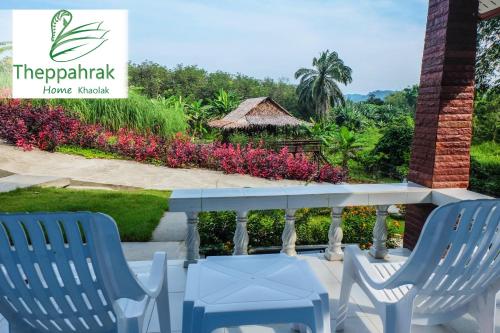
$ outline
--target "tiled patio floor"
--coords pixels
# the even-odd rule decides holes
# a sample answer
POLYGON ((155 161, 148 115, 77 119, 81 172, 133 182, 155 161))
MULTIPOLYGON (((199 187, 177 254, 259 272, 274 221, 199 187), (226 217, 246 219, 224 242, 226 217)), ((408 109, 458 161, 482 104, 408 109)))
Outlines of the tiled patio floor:
MULTIPOLYGON (((383 332, 381 322, 370 302, 359 287, 355 285, 353 291, 350 302, 349 315, 345 325, 345 333, 383 332)), ((332 332, 334 331, 336 310, 340 289, 340 284, 342 273, 342 262, 330 262, 326 260, 319 254, 298 256, 300 259, 307 260, 319 278, 329 291, 331 303, 330 304, 332 316, 332 332)), ((174 333, 181 331, 182 311, 182 305, 185 287, 187 269, 183 268, 183 260, 171 260, 168 265, 169 291, 172 329, 174 333)), ((454 321, 446 326, 412 326, 412 333, 469 333, 478 332, 478 327, 471 317, 467 316, 454 321)), ((248 326, 217 330, 216 333, 275 333, 290 332, 290 325, 280 325, 278 326, 248 326)), ((152 262, 144 261, 129 262, 134 272, 141 274, 147 273, 152 262)), ((148 332, 154 333, 159 331, 156 310, 149 325, 148 332)), ((0 333, 8 333, 7 324, 4 319, 0 319, 0 333)), ((397 261, 402 259, 403 252, 392 252, 390 258, 397 261)), ((500 308, 497 305, 497 321, 496 332, 500 332, 500 322, 498 312, 500 308)))

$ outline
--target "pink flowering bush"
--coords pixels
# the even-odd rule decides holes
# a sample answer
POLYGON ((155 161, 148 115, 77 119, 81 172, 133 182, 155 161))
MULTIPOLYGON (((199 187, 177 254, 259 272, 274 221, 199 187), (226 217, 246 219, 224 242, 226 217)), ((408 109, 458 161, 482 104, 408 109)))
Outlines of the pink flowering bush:
POLYGON ((60 145, 76 145, 86 148, 94 148, 113 153, 141 162, 152 162, 174 168, 187 167, 199 167, 231 173, 246 174, 257 177, 273 179, 290 179, 336 183, 343 181, 346 175, 343 169, 326 164, 319 166, 304 153, 290 154, 286 147, 278 152, 264 148, 262 144, 242 146, 217 142, 209 144, 196 144, 187 136, 180 133, 170 140, 151 134, 144 135, 122 128, 116 132, 110 131, 100 125, 90 125, 68 115, 60 108, 36 107, 14 100, 0 102, 0 138, 27 150, 37 147, 42 150, 53 151, 60 145))
POLYGON ((21 105, 18 100, 13 100, 0 104, 0 136, 9 142, 21 147, 26 150, 30 150, 34 146, 38 147, 43 150, 53 151, 56 146, 65 144, 72 143, 77 135, 80 124, 78 120, 68 117, 64 113, 61 109, 49 109, 41 110, 38 108, 34 108, 29 105, 21 105))

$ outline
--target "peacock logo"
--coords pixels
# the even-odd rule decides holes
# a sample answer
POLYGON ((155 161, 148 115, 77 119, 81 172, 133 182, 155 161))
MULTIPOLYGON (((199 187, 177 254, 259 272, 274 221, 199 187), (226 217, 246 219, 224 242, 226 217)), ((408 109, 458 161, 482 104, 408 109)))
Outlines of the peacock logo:
POLYGON ((96 50, 100 47, 108 40, 106 36, 110 30, 106 30, 102 28, 103 22, 94 22, 81 25, 71 29, 70 25, 74 16, 67 10, 60 10, 52 17, 51 24, 51 39, 52 43, 49 55, 52 60, 56 62, 69 62, 81 58, 90 53, 96 50))

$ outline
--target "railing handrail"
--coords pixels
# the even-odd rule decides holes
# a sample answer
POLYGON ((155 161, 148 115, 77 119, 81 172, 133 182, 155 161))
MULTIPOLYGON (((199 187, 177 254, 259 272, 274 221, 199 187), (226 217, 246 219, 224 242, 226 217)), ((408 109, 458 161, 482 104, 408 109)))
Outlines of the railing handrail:
POLYGON ((316 207, 340 207, 366 205, 404 204, 432 203, 431 189, 414 183, 392 183, 390 184, 368 184, 310 185, 282 187, 240 188, 181 189, 173 191, 169 201, 169 210, 175 212, 198 211, 220 211, 242 209, 255 210, 274 209, 294 209, 316 207))
POLYGON ((474 199, 486 199, 491 197, 464 189, 432 189, 413 183, 369 184, 310 185, 279 187, 239 188, 180 189, 173 191, 169 201, 169 210, 175 212, 198 211, 196 212, 233 210, 242 208, 259 210, 270 209, 293 209, 317 207, 339 207, 367 205, 410 204, 430 203, 438 205, 461 200, 474 199))

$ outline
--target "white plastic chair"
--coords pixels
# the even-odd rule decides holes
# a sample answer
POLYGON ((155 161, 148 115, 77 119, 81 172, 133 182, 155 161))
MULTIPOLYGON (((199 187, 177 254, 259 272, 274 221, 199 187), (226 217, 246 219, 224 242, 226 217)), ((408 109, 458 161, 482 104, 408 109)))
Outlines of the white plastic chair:
POLYGON ((155 253, 150 274, 144 282, 138 281, 129 268, 122 251, 118 231, 114 220, 106 214, 81 212, 83 213, 62 213, 0 214, 0 313, 8 320, 10 332, 110 332, 144 332, 152 314, 155 300, 160 314, 160 332, 170 333, 168 293, 166 271, 167 267, 166 254, 161 252, 155 253))
POLYGON ((370 263, 365 253, 356 246, 347 247, 344 257, 344 268, 337 320, 337 330, 342 330, 347 311, 348 301, 353 283, 358 283, 371 300, 381 316, 385 333, 410 332, 412 323, 419 325, 435 325, 448 322, 467 313, 472 314, 478 321, 481 333, 492 333, 495 329, 495 296, 500 287, 500 268, 498 256, 500 252, 500 234, 499 230, 500 212, 500 200, 476 200, 461 202, 440 206, 431 213, 427 220, 415 249, 406 261, 398 265, 391 263, 370 263))

